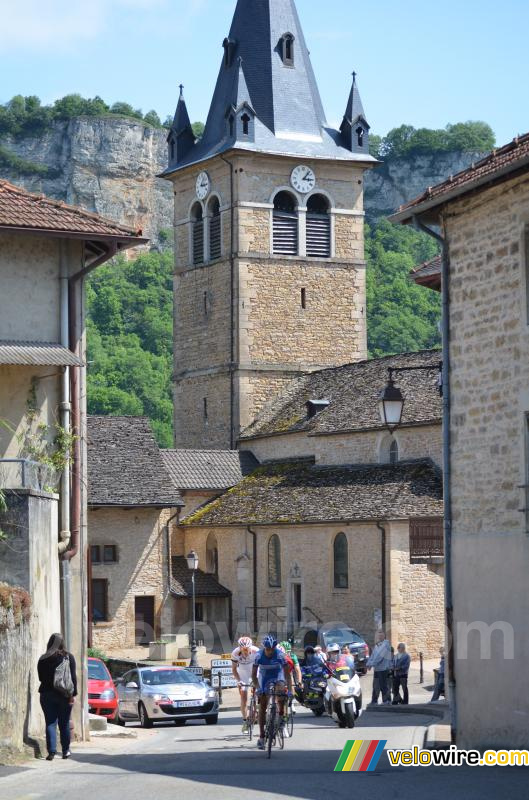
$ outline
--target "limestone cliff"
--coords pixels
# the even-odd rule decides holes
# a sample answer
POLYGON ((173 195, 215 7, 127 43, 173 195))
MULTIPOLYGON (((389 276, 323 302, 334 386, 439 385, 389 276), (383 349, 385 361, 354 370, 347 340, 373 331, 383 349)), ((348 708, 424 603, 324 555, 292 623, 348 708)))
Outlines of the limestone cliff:
MULTIPOLYGON (((172 227, 172 185, 156 177, 166 166, 166 132, 135 120, 107 116, 103 117, 79 117, 66 122, 55 122, 50 129, 37 138, 12 139, 7 137, 0 143, 4 152, 15 155, 20 161, 11 166, 0 159, 0 175, 28 189, 77 205, 133 227, 140 227, 155 245, 160 241, 160 232, 172 227), (43 174, 37 174, 31 164, 47 168, 43 174)), ((389 161, 366 176, 365 206, 368 218, 372 219, 390 213, 402 203, 451 174, 467 166, 477 155, 469 153, 444 153, 389 161)))

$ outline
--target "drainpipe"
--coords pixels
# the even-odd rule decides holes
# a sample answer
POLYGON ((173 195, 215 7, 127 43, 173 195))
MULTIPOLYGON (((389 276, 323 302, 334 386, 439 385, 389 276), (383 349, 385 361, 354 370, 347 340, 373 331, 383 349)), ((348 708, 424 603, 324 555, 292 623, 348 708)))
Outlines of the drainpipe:
POLYGON ((443 488, 444 522, 445 574, 445 614, 448 639, 448 677, 451 718, 451 729, 452 743, 456 744, 457 732, 457 712, 456 679, 454 643, 452 560, 452 512, 451 489, 451 412, 450 401, 451 397, 450 386, 450 320, 449 249, 447 239, 428 227, 414 216, 413 221, 414 227, 437 240, 442 249, 442 268, 441 272, 442 288, 442 340, 443 362, 442 376, 443 394, 443 488))
POLYGON ((386 530, 379 520, 375 523, 381 534, 381 600, 382 622, 382 627, 384 628, 386 621, 387 589, 386 588, 386 559, 387 549, 386 530))
POLYGON ((172 588, 172 568, 171 563, 172 555, 171 544, 170 523, 175 519, 179 520, 180 508, 167 520, 165 527, 166 533, 167 559, 167 588, 170 595, 176 597, 178 596, 172 588))
MULTIPOLYGON (((68 456, 61 478, 60 503, 60 541, 58 545, 58 551, 61 556, 68 549, 71 537, 70 526, 70 460, 68 456)), ((66 242, 61 239, 60 244, 60 342, 63 347, 69 348, 68 270, 66 252, 66 242)), ((70 433, 71 422, 70 417, 71 412, 70 395, 70 374, 69 367, 65 365, 61 379, 61 397, 59 406, 61 427, 65 430, 66 434, 70 433)), ((65 562, 61 562, 63 566, 65 562)))
POLYGON ((258 630, 258 626, 257 611, 258 607, 257 602, 257 547, 256 532, 252 530, 250 526, 247 526, 247 531, 253 538, 253 550, 252 554, 253 570, 253 623, 254 633, 257 634, 258 630))
POLYGON ((234 196, 234 167, 232 162, 220 154, 220 158, 230 167, 230 302, 231 306, 230 323, 230 449, 234 450, 236 445, 235 428, 235 391, 234 380, 235 376, 234 372, 235 368, 235 310, 234 306, 235 296, 235 264, 234 241, 235 219, 234 196))

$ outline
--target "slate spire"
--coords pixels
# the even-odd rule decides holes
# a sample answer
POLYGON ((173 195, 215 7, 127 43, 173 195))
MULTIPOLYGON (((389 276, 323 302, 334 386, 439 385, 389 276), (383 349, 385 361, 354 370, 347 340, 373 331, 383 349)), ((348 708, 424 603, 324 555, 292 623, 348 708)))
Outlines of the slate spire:
POLYGON ((354 153, 364 153, 369 154, 369 133, 370 127, 366 119, 356 79, 358 73, 352 72, 353 80, 344 117, 340 129, 342 137, 342 143, 347 149, 354 153))
POLYGON ((184 158, 194 145, 196 140, 192 128, 183 92, 184 85, 180 84, 180 93, 172 125, 167 138, 168 145, 169 167, 174 167, 184 158))

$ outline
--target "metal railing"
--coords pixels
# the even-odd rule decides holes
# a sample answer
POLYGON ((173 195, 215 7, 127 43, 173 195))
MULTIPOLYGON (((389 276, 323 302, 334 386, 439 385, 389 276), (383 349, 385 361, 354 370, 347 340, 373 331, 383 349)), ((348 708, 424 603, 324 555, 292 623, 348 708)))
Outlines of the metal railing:
POLYGON ((4 458, 0 460, 0 488, 5 489, 30 489, 42 491, 55 491, 60 476, 53 467, 29 459, 19 458, 4 458))

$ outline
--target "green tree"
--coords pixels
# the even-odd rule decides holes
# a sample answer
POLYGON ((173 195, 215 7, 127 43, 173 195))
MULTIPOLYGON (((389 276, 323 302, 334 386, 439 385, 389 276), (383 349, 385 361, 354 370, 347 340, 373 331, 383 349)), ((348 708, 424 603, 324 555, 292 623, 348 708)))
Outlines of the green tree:
POLYGON ((485 152, 494 148, 495 144, 495 136, 491 128, 487 123, 480 121, 469 121, 465 123, 458 123, 447 126, 448 149, 456 151, 468 151, 485 152))
POLYGON ((152 110, 146 113, 144 117, 144 121, 156 127, 161 127, 161 121, 159 116, 155 110, 152 110))
MULTIPOLYGON (((205 127, 204 123, 200 122, 194 122, 192 125, 193 132, 196 138, 199 139, 202 137, 205 129, 205 127)), ((171 122, 172 124, 172 119, 171 122)))

